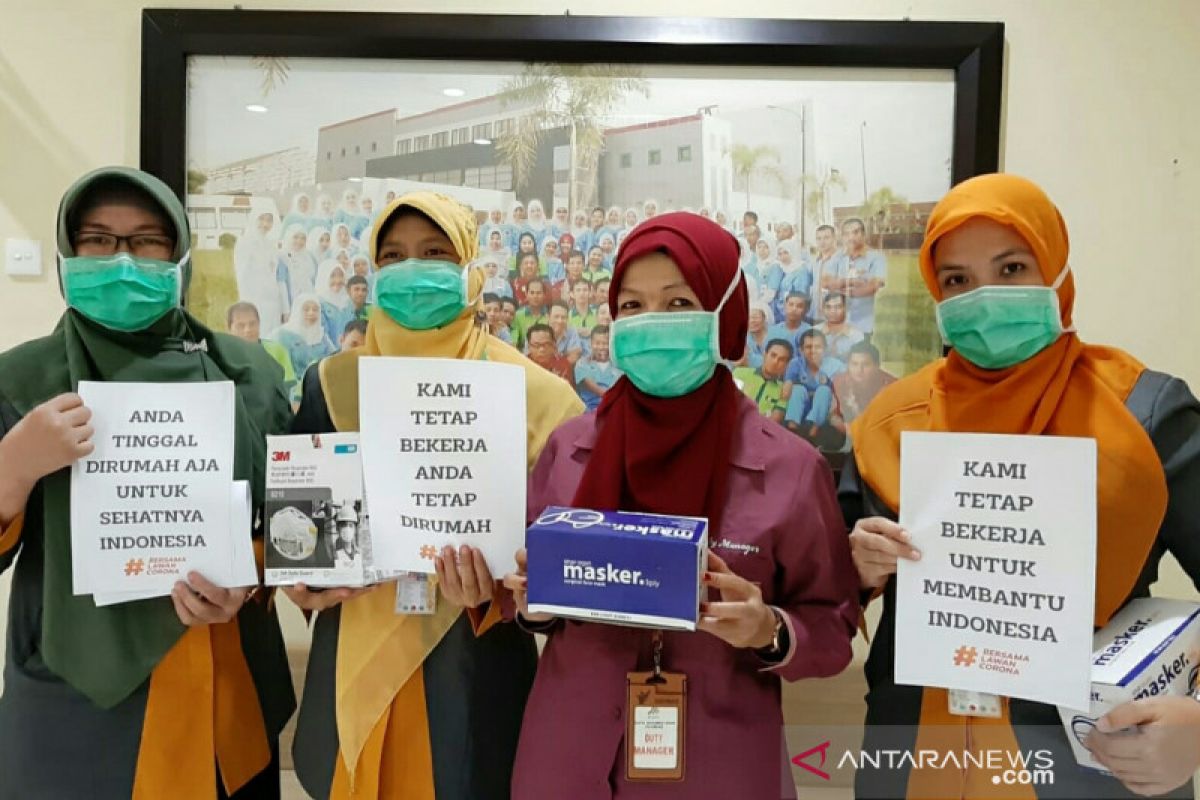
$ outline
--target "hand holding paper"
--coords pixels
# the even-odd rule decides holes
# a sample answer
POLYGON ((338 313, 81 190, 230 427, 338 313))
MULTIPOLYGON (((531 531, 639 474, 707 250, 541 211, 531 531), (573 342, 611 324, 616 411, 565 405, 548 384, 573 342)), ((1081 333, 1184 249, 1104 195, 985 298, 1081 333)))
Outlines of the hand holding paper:
POLYGON ((492 599, 494 594, 495 584, 481 550, 464 545, 456 552, 453 547, 447 546, 435 558, 435 569, 442 592, 448 602, 464 608, 476 608, 492 599))
POLYGON ((50 399, 35 408, 18 422, 0 444, 5 456, 1 461, 5 466, 3 477, 7 480, 15 480, 31 488, 38 480, 91 454, 94 449, 93 438, 94 430, 91 424, 92 413, 77 393, 65 393, 50 399))
POLYGON ((180 621, 189 626, 226 623, 235 617, 251 591, 249 587, 225 589, 213 584, 198 573, 193 572, 188 575, 187 582, 178 582, 172 591, 171 598, 180 621))
POLYGON ((858 521, 850 535, 852 557, 860 577, 860 584, 863 589, 875 589, 884 586, 891 575, 897 572, 899 557, 915 561, 920 559, 920 552, 910 544, 910 536, 900 525, 882 517, 869 517, 858 521))

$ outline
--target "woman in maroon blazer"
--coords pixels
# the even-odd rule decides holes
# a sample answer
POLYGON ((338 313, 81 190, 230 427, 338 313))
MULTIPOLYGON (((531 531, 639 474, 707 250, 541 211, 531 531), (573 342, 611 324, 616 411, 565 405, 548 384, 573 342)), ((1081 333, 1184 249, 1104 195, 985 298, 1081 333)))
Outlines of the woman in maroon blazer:
POLYGON ((779 681, 837 674, 849 661, 858 613, 857 581, 828 465, 807 443, 765 419, 735 385, 726 363, 739 359, 747 338, 748 302, 734 237, 709 220, 687 212, 656 216, 633 231, 622 244, 609 297, 613 319, 613 358, 626 375, 607 393, 598 411, 565 423, 551 437, 530 477, 528 507, 531 520, 548 504, 707 517, 710 522, 709 594, 697 632, 660 632, 528 615, 523 571, 504 579, 516 599, 519 623, 549 636, 525 713, 512 792, 517 800, 663 798, 772 800, 795 797, 784 745, 779 681), (657 640, 664 672, 687 675, 687 693, 681 781, 632 780, 626 761, 627 673, 652 669, 657 640))

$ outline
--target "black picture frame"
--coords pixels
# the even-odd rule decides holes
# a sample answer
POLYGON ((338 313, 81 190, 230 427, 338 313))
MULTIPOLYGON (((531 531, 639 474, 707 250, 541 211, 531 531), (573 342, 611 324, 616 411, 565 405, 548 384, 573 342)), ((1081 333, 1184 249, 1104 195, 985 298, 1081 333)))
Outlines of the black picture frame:
POLYGON ((996 22, 845 21, 760 19, 414 14, 408 13, 145 9, 142 16, 142 53, 140 167, 164 180, 183 199, 186 187, 187 60, 190 55, 431 59, 455 61, 526 60, 535 52, 539 61, 717 65, 952 69, 956 78, 951 182, 998 170, 1003 76, 1004 24, 996 22))

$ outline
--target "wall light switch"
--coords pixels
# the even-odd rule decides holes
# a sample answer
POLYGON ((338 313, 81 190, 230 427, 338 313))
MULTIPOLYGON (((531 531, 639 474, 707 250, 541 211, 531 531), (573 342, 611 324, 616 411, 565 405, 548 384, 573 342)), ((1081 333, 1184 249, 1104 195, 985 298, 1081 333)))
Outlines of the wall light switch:
POLYGON ((10 238, 5 240, 5 273, 11 276, 41 276, 43 271, 41 242, 37 240, 27 240, 10 238))

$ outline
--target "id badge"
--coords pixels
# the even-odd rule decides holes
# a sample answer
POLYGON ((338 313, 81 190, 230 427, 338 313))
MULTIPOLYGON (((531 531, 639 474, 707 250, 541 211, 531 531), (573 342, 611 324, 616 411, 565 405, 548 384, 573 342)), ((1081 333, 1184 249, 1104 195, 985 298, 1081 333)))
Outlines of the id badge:
POLYGON ((966 716, 996 718, 1001 717, 1001 699, 999 695, 963 690, 950 689, 948 693, 949 697, 949 710, 951 714, 958 716, 966 716))
POLYGON ((630 781, 682 781, 684 777, 686 716, 686 675, 676 673, 647 671, 627 673, 627 686, 626 779, 630 781))
POLYGON ((437 590, 436 585, 426 573, 404 572, 397 577, 397 591, 395 609, 396 614, 431 615, 436 612, 437 598, 437 590))

